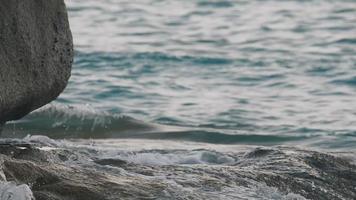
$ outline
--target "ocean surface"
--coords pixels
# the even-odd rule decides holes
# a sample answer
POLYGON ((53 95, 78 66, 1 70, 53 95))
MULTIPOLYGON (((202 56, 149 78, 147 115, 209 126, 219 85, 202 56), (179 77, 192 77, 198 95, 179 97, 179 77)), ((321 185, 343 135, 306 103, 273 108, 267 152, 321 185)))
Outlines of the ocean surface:
POLYGON ((302 1, 272 1, 154 0, 127 1, 121 0, 72 0, 67 2, 69 17, 75 44, 75 59, 72 76, 68 87, 55 103, 8 128, 19 129, 26 128, 25 132, 53 132, 53 128, 65 135, 52 136, 56 138, 67 137, 103 138, 138 137, 157 139, 166 139, 225 144, 247 144, 270 145, 291 143, 329 149, 345 149, 356 150, 356 6, 353 0, 330 1, 324 0, 302 1), (135 134, 146 130, 147 126, 162 127, 153 134, 135 134))
MULTIPOLYGON (((121 146, 120 158, 134 162, 159 165, 186 164, 221 164, 231 162, 227 155, 207 161, 200 151, 192 151, 197 148, 221 151, 236 151, 247 146, 293 146, 329 152, 347 152, 351 154, 356 152, 356 4, 354 0, 313 0, 307 1, 259 0, 67 0, 67 4, 75 48, 75 56, 72 75, 68 86, 56 101, 19 121, 9 123, 5 128, 4 135, 22 138, 29 135, 44 135, 56 141, 95 145, 99 149, 109 145, 121 146), (132 149, 158 149, 154 153, 128 154, 132 149), (158 150, 193 149, 187 153, 173 151, 162 153, 158 150)), ((299 199, 295 196, 278 196, 274 199, 299 199)), ((248 199, 260 199, 256 196, 244 196, 248 199)), ((237 199, 229 196, 220 199, 237 199)))

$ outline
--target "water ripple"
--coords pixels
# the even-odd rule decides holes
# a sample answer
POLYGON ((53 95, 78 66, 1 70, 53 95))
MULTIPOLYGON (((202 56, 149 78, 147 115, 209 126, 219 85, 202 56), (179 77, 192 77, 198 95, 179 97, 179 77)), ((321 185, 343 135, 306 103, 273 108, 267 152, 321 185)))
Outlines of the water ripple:
MULTIPOLYGON (((201 130, 211 129, 220 134, 237 134, 240 130, 246 134, 296 137, 328 135, 332 133, 343 135, 342 130, 350 133, 356 130, 355 116, 356 86, 356 55, 355 39, 356 27, 353 1, 283 1, 279 0, 263 1, 226 0, 222 1, 208 0, 179 1, 175 0, 164 1, 156 0, 129 1, 107 0, 97 1, 91 0, 72 0, 67 2, 75 43, 76 55, 71 82, 63 95, 58 99, 59 103, 77 105, 88 104, 96 109, 116 115, 122 114, 153 123, 201 130)), ((195 134, 203 138, 208 134, 197 131, 195 134)))

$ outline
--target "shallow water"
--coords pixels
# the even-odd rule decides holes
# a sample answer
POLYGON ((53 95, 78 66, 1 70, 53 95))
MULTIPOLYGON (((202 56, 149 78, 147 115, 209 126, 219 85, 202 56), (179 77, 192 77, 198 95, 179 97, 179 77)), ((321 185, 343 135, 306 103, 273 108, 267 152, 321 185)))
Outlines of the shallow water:
POLYGON ((126 116, 153 126, 166 125, 177 134, 165 134, 167 129, 155 131, 154 138, 180 139, 216 143, 254 143, 279 144, 293 141, 324 148, 344 148, 355 150, 356 123, 355 118, 356 102, 356 18, 355 1, 223 1, 201 0, 188 1, 166 0, 123 1, 113 0, 93 1, 73 0, 67 2, 76 51, 76 55, 70 84, 53 107, 42 113, 46 120, 46 127, 36 114, 8 129, 26 127, 26 131, 45 133, 51 127, 57 128, 59 133, 69 132, 66 137, 71 137, 73 130, 86 132, 87 137, 119 137, 122 131, 135 135, 137 124, 129 125, 118 116, 126 116), (96 126, 103 126, 108 135, 99 127, 95 134, 89 134, 90 130, 96 131, 96 126))
MULTIPOLYGON (((85 139, 77 144, 108 139, 105 143, 112 143, 122 147, 126 143, 130 144, 124 148, 147 149, 151 143, 157 151, 134 154, 124 151, 119 154, 120 159, 147 164, 216 164, 216 159, 223 159, 220 164, 226 164, 233 160, 224 152, 239 152, 244 145, 260 145, 265 146, 290 145, 351 154, 356 150, 356 37, 356 3, 351 0, 330 1, 326 0, 296 1, 269 0, 265 1, 224 0, 220 1, 208 0, 100 0, 67 0, 67 4, 75 46, 75 60, 69 86, 56 102, 31 114, 20 121, 9 123, 5 128, 3 135, 9 137, 24 137, 28 134, 35 135, 46 135, 55 139, 85 139), (172 150, 167 147, 174 141, 179 141, 180 146, 172 150), (176 149, 192 149, 186 153, 176 149), (206 155, 215 162, 202 159, 206 155), (195 146, 204 150, 194 152, 195 146)), ((245 198, 249 198, 247 190, 245 198)))

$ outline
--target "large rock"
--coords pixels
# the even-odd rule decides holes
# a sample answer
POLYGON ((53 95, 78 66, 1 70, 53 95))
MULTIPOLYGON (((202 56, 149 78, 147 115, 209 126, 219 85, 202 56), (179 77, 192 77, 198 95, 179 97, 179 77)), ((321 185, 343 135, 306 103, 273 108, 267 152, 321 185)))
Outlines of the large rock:
POLYGON ((13 1, 8 0, 4 1, 0 1, 0 124, 7 121, 12 120, 19 119, 33 110, 42 106, 55 99, 64 89, 70 76, 71 67, 73 58, 73 50, 72 37, 69 26, 66 8, 63 0, 27 0, 13 1))

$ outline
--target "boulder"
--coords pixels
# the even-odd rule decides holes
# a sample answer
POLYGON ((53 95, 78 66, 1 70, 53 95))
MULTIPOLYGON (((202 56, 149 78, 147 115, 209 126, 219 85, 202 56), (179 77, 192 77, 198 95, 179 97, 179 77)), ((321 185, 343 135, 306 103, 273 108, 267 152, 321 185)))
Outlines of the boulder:
POLYGON ((63 0, 23 0, 19 1, 1 1, 0 4, 0 124, 7 121, 19 119, 30 112, 48 103, 56 98, 64 89, 70 76, 71 67, 73 60, 73 45, 71 32, 69 26, 66 8, 63 0))

